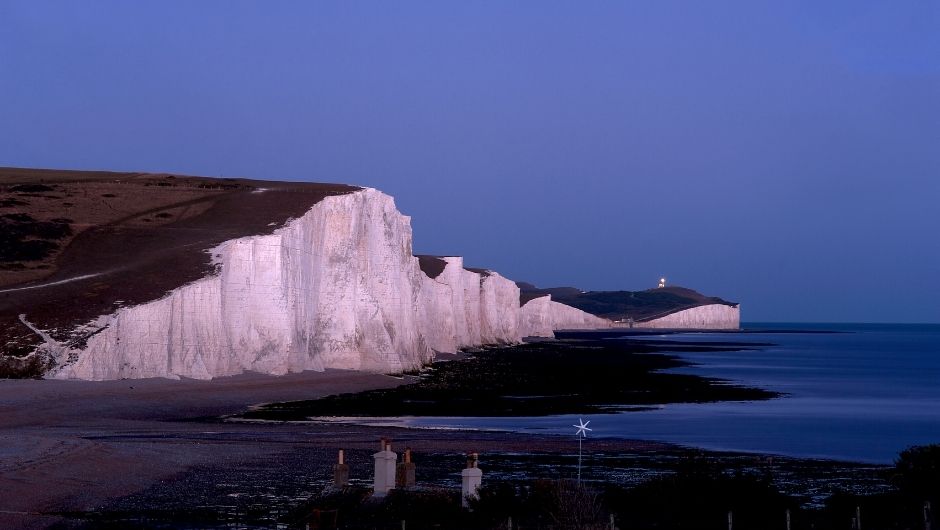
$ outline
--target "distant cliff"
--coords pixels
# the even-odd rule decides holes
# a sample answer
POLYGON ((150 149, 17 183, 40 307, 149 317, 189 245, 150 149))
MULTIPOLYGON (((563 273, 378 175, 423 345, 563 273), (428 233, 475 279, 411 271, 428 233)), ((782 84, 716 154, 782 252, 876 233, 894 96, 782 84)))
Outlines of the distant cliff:
POLYGON ((740 329, 740 305, 709 304, 681 310, 661 317, 642 321, 634 322, 631 327, 640 328, 667 329, 702 329, 731 330, 740 329))
MULTIPOLYGON (((526 282, 516 282, 520 289, 520 301, 523 305, 523 314, 530 304, 536 303, 528 312, 544 312, 540 308, 550 299, 553 303, 575 308, 586 314, 601 318, 614 327, 693 329, 738 329, 740 325, 740 311, 739 304, 703 295, 691 289, 680 287, 668 287, 637 291, 582 291, 573 287, 539 288, 526 282)), ((579 325, 570 329, 584 329, 579 325)))
POLYGON ((551 300, 551 294, 537 298, 531 299, 522 305, 520 317, 520 334, 525 337, 553 337, 555 330, 590 329, 601 329, 613 327, 614 323, 611 320, 599 317, 570 306, 551 300))

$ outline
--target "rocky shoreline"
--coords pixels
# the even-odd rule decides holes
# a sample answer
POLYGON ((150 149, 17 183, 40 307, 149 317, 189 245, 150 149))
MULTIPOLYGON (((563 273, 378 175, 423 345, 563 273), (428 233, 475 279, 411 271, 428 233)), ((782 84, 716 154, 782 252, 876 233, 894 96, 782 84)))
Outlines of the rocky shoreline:
POLYGON ((638 334, 628 340, 606 340, 619 335, 615 332, 568 332, 562 340, 543 341, 474 352, 455 361, 438 361, 416 374, 413 380, 394 388, 339 395, 308 401, 271 404, 248 411, 240 418, 285 421, 301 421, 313 417, 475 416, 539 416, 565 414, 601 414, 671 403, 698 403, 733 400, 740 401, 770 399, 779 395, 762 389, 744 387, 722 380, 663 371, 689 365, 676 355, 685 352, 711 352, 734 351, 763 346, 755 343, 648 340, 638 334))

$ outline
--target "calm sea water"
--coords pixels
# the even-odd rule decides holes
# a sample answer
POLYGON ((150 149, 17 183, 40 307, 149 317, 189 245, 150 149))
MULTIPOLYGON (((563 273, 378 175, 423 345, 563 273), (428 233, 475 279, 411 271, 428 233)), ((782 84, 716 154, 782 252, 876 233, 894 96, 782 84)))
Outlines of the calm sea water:
MULTIPOLYGON (((771 343, 776 345, 734 352, 683 354, 683 358, 696 364, 676 371, 718 378, 786 393, 785 397, 768 401, 665 405, 649 411, 590 416, 592 435, 663 441, 708 449, 766 453, 890 464, 900 450, 912 445, 940 443, 940 325, 802 324, 754 324, 743 326, 758 333, 685 334, 664 336, 664 340, 771 343), (796 330, 836 331, 840 333, 792 333, 796 330)), ((488 428, 530 432, 573 433, 576 415, 533 418, 408 418, 403 421, 411 426, 488 428)))

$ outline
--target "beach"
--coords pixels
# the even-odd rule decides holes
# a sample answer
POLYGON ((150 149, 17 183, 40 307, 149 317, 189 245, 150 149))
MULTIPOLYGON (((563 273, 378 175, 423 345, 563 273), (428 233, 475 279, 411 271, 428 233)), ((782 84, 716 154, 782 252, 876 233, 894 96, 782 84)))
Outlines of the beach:
MULTIPOLYGON (((224 464, 281 450, 284 442, 254 437, 247 443, 225 440, 225 435, 232 432, 263 433, 265 429, 242 425, 228 425, 214 421, 216 417, 241 411, 253 404, 393 386, 402 381, 393 377, 347 371, 297 373, 280 377, 249 374, 210 381, 154 379, 95 382, 42 380, 0 380, 0 475, 0 528, 43 528, 61 519, 50 512, 93 510, 109 499, 131 494, 157 482, 168 480, 195 465, 224 464), (213 418, 211 427, 193 419, 213 418), (218 438, 206 435, 207 430, 219 433, 218 438)), ((297 436, 295 444, 307 443, 321 437, 297 436)))
MULTIPOLYGON (((0 526, 14 528, 67 528, 98 527, 108 523, 118 527, 138 517, 169 521, 171 526, 196 528, 248 521, 260 526, 277 526, 278 518, 330 485, 337 450, 346 450, 353 485, 371 486, 372 457, 382 436, 393 439, 393 450, 413 449, 420 485, 455 489, 467 451, 479 452, 488 480, 523 481, 542 478, 573 478, 576 472, 576 444, 572 436, 480 430, 420 429, 303 421, 289 422, 236 418, 262 404, 310 399, 342 393, 386 390, 417 379, 413 376, 396 377, 349 371, 332 370, 277 376, 250 374, 207 381, 155 379, 96 382, 43 380, 0 380, 0 492, 0 526)), ((632 485, 675 469, 690 458, 707 458, 730 470, 771 474, 783 490, 820 500, 841 483, 862 492, 884 489, 879 466, 824 461, 775 458, 752 454, 710 453, 663 443, 616 438, 589 439, 584 464, 584 480, 632 485)))
MULTIPOLYGON (((570 444, 556 445, 554 438, 489 432, 430 431, 345 425, 299 423, 227 422, 219 419, 262 403, 389 387, 404 383, 404 378, 350 371, 331 370, 278 376, 250 374, 209 381, 155 379, 96 382, 41 380, 0 380, 0 528, 71 527, 84 524, 86 515, 103 511, 119 499, 143 492, 146 499, 152 497, 154 486, 168 486, 174 506, 186 506, 191 493, 184 490, 191 479, 226 472, 226 481, 244 481, 248 490, 259 465, 279 482, 290 483, 293 478, 326 484, 338 448, 349 452, 351 464, 359 464, 352 477, 363 484, 371 478, 371 458, 380 437, 388 437, 420 454, 451 455, 456 472, 462 465, 462 455, 471 450, 487 453, 570 450, 570 444)), ((596 448, 620 451, 667 449, 665 444, 612 439, 596 448)), ((443 476, 450 461, 436 464, 443 476)), ((429 478, 430 465, 420 470, 429 478)))

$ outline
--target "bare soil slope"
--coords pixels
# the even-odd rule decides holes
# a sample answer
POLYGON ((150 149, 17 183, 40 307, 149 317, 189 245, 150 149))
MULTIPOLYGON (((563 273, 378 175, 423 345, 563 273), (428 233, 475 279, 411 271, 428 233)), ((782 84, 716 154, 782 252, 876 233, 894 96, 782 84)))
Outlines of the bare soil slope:
POLYGON ((39 343, 39 337, 20 322, 17 316, 24 313, 30 322, 62 339, 69 330, 100 315, 112 312, 121 304, 132 305, 157 299, 168 291, 209 274, 213 270, 207 250, 228 239, 268 233, 303 213, 326 196, 348 193, 360 189, 349 185, 221 179, 164 174, 100 172, 0 168, 0 376, 33 375, 43 367, 18 361, 39 343))

